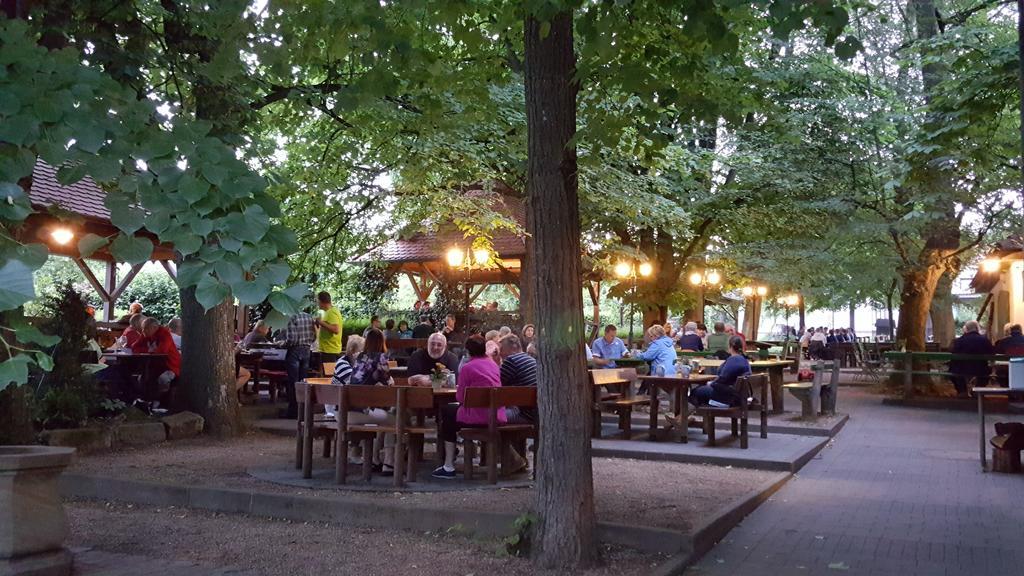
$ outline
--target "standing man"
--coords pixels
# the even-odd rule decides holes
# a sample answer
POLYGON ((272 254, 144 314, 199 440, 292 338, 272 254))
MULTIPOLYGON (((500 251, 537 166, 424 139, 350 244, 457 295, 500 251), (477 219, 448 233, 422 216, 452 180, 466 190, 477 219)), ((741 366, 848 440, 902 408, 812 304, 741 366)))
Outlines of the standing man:
POLYGON ((335 362, 342 351, 342 336, 343 318, 339 311, 332 305, 330 293, 321 290, 317 297, 319 310, 315 325, 319 327, 318 344, 322 362, 335 362))
POLYGON ((627 355, 627 348, 621 339, 617 338, 617 329, 615 325, 609 323, 604 330, 604 337, 595 339, 591 347, 593 355, 593 362, 598 366, 604 368, 616 368, 615 359, 622 358, 627 355))
MULTIPOLYGON (((316 338, 313 317, 301 310, 291 317, 285 330, 285 343, 287 350, 285 358, 288 378, 287 391, 288 406, 281 417, 293 419, 297 418, 297 401, 295 391, 295 383, 305 378, 309 370, 310 347, 316 338)), ((323 311, 323 296, 327 296, 327 306, 330 307, 330 298, 326 292, 322 292, 317 296, 323 311)), ((340 325, 338 331, 338 338, 340 342, 340 325)))

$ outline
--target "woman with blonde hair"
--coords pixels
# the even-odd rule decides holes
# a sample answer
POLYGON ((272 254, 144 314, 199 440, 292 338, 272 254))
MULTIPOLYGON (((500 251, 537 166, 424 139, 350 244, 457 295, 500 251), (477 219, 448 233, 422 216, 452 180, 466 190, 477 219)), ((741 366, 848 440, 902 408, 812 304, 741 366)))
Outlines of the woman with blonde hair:
POLYGON ((666 334, 663 326, 655 324, 646 330, 645 337, 649 344, 646 350, 638 354, 635 358, 650 362, 652 375, 674 376, 676 374, 675 365, 677 358, 673 341, 666 334))

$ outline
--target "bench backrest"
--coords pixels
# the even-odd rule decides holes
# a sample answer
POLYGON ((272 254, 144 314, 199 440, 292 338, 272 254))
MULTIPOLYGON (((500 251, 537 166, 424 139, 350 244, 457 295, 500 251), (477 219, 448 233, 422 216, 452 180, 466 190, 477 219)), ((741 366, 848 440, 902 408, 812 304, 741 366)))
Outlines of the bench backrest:
POLYGON ((532 386, 509 386, 507 387, 474 387, 466 388, 462 406, 469 408, 495 408, 504 406, 537 407, 537 388, 532 386))
POLYGON ((593 369, 589 370, 591 384, 595 386, 612 385, 619 385, 626 381, 633 382, 636 378, 636 371, 634 367, 627 369, 593 369), (633 378, 626 378, 622 372, 627 370, 632 370, 633 378))
POLYGON ((323 374, 326 376, 333 376, 334 371, 335 367, 335 362, 323 362, 322 364, 323 374))

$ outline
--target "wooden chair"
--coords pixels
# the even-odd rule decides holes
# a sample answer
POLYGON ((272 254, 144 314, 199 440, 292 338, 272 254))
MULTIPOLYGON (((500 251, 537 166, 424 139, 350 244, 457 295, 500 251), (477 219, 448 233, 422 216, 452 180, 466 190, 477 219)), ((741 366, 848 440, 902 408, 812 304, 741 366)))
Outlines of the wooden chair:
POLYGON ((730 418, 732 425, 732 436, 739 436, 741 449, 748 449, 748 415, 750 411, 760 412, 760 438, 767 438, 767 415, 768 375, 763 373, 737 378, 736 385, 740 398, 740 405, 722 408, 707 406, 698 407, 696 412, 703 417, 709 446, 716 446, 715 428, 714 419, 718 417, 730 418), (760 397, 753 398, 753 388, 760 388, 760 397))
POLYGON ((396 487, 403 487, 406 481, 415 481, 416 458, 418 451, 409 447, 422 449, 425 434, 433 432, 435 428, 410 426, 408 417, 411 411, 433 409, 433 392, 430 388, 401 386, 340 386, 339 390, 336 465, 336 483, 345 484, 348 471, 348 448, 352 442, 361 442, 363 446, 363 481, 369 481, 372 473, 372 444, 378 433, 394 434, 396 438, 394 460, 394 483, 396 487), (349 412, 368 408, 395 408, 395 421, 392 425, 349 424, 349 412))
POLYGON ((323 377, 333 377, 334 370, 335 366, 335 362, 323 362, 322 367, 323 377))
MULTIPOLYGON (((534 424, 500 424, 497 416, 499 407, 537 408, 537 387, 510 386, 508 387, 474 387, 466 388, 462 406, 468 408, 485 408, 490 411, 487 428, 463 428, 458 432, 464 440, 464 474, 467 481, 473 478, 473 460, 475 449, 472 441, 479 441, 485 445, 486 455, 487 477, 489 483, 497 484, 499 455, 503 460, 507 453, 504 447, 514 442, 524 449, 523 456, 527 457, 525 450, 525 439, 530 438, 537 439, 538 427, 534 424)), ((503 471, 511 463, 501 462, 503 471)), ((536 470, 536 453, 533 464, 536 470)))
MULTIPOLYGON (((606 377, 599 372, 610 372, 616 374, 612 377, 616 382, 627 381, 623 394, 612 394, 607 398, 602 398, 599 402, 599 407, 614 413, 618 416, 618 427, 622 432, 623 437, 627 439, 631 438, 632 422, 632 411, 635 406, 645 406, 650 404, 649 396, 636 394, 636 384, 638 377, 635 367, 607 370, 596 370, 591 373, 592 383, 596 385, 602 385, 598 382, 606 377)), ((595 424, 599 424, 600 416, 595 424)))

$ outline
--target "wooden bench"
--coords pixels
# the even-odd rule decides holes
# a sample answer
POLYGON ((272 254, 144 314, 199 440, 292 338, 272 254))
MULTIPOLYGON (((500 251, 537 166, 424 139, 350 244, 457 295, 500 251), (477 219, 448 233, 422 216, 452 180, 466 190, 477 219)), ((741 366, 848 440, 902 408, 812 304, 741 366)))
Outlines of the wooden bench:
POLYGON ((302 469, 304 478, 312 478, 312 465, 311 456, 313 439, 320 438, 324 440, 323 455, 326 458, 331 456, 331 442, 334 436, 337 425, 334 418, 329 417, 324 414, 316 414, 315 407, 318 402, 315 391, 320 385, 305 381, 295 383, 296 400, 299 405, 296 424, 296 456, 295 465, 296 469, 302 469), (307 421, 310 427, 308 452, 311 457, 305 458, 307 448, 305 444, 307 435, 306 431, 307 421))
MULTIPOLYGON (((538 426, 534 424, 503 424, 498 421, 498 409, 502 407, 537 408, 537 387, 510 386, 508 387, 466 387, 462 406, 466 408, 483 408, 489 411, 487 427, 470 427, 459 429, 459 434, 464 440, 463 463, 465 479, 471 480, 473 476, 473 458, 475 454, 474 440, 484 444, 486 453, 487 479, 490 484, 497 484, 499 457, 503 473, 511 463, 505 461, 508 452, 505 446, 516 446, 522 456, 527 458, 526 439, 538 437, 538 426)), ((536 451, 533 464, 536 471, 536 451)))
POLYGON ((696 413, 703 417, 705 432, 710 446, 716 446, 715 426, 714 421, 716 417, 730 418, 732 423, 732 436, 739 436, 741 449, 748 449, 748 415, 751 410, 760 412, 760 438, 767 438, 767 412, 768 376, 764 374, 754 374, 736 379, 736 385, 740 400, 740 406, 722 408, 709 406, 698 407, 696 413), (753 398, 753 391, 756 388, 760 390, 760 398, 753 398))
POLYGON ((633 407, 649 404, 649 397, 635 394, 635 384, 638 378, 638 374, 636 368, 620 368, 616 369, 595 369, 589 370, 589 379, 593 390, 592 427, 592 437, 601 438, 602 420, 602 410, 606 409, 617 414, 619 419, 618 426, 625 438, 631 438, 631 419, 633 407), (617 389, 617 392, 604 390, 604 388, 617 389))
POLYGON ((800 382, 784 384, 783 388, 787 390, 801 402, 801 414, 803 418, 811 419, 819 415, 834 414, 839 380, 839 361, 822 361, 818 360, 811 366, 815 376, 811 382, 800 382), (827 371, 829 379, 825 381, 824 376, 827 371))

